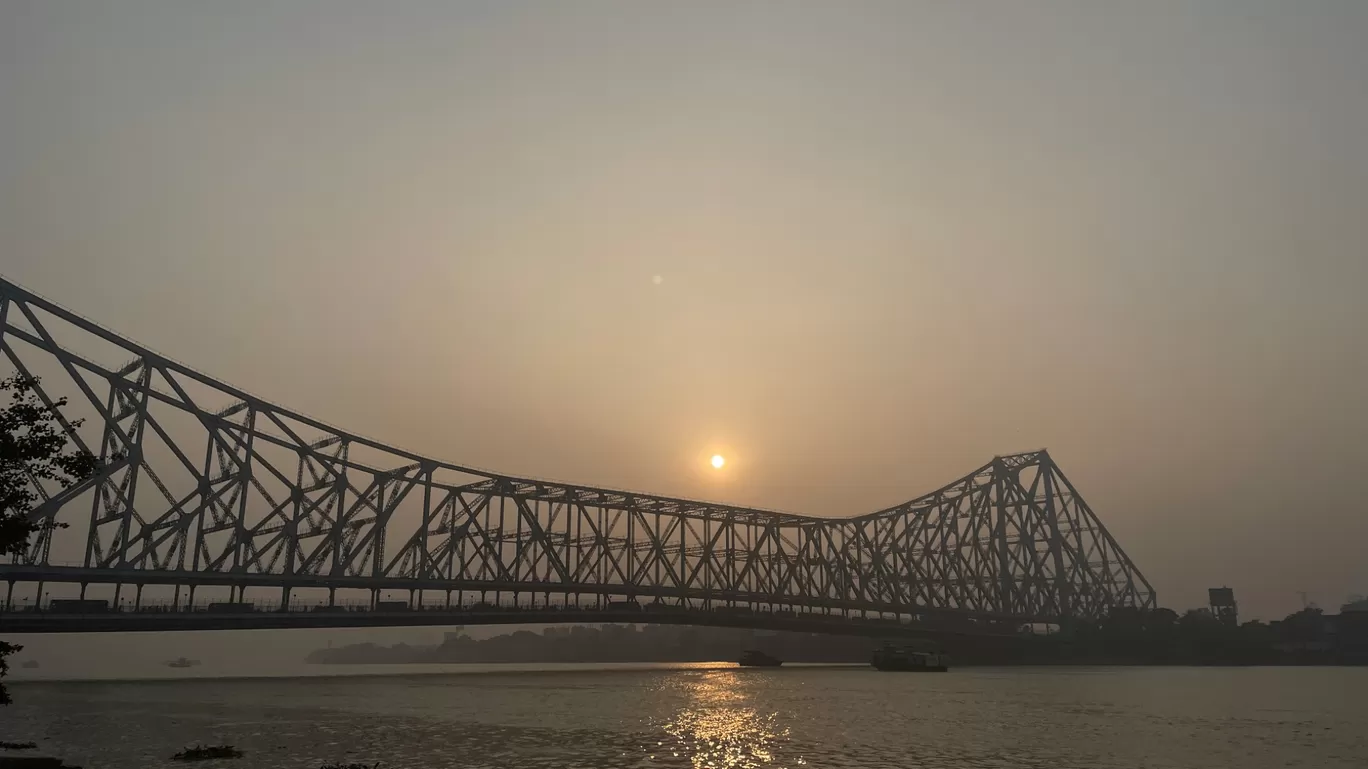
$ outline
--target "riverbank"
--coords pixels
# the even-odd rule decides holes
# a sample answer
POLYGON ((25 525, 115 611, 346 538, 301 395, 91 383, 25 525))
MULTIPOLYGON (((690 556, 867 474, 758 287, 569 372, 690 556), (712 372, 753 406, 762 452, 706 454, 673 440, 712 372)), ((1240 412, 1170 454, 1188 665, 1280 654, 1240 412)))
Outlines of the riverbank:
MULTIPOLYGON (((425 645, 360 643, 315 650, 305 660, 317 664, 363 664, 694 662, 737 659, 747 650, 758 649, 789 662, 834 663, 866 663, 881 640, 846 636, 647 624, 553 627, 539 633, 523 629, 479 640, 458 631, 446 634, 443 644, 425 645)), ((1368 665, 1368 653, 1350 654, 1333 645, 1292 645, 1281 648, 1255 629, 1214 625, 1184 626, 1174 624, 1167 630, 1110 625, 1059 635, 1012 638, 964 637, 946 645, 910 642, 924 650, 948 653, 957 665, 1152 665, 1156 666, 1289 665, 1368 665)))

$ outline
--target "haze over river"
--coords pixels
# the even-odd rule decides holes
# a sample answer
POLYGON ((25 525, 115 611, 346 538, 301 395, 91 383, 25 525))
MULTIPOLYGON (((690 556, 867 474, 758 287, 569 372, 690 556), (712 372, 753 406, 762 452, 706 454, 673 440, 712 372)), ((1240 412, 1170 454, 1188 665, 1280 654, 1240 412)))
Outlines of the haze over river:
POLYGON ((1368 668, 961 668, 945 674, 885 674, 861 667, 785 667, 774 671, 719 665, 581 665, 337 667, 309 666, 293 677, 230 679, 206 677, 202 669, 157 671, 162 680, 90 681, 17 681, 12 688, 16 704, 0 711, 0 739, 37 741, 43 750, 87 769, 150 769, 175 765, 166 758, 189 743, 231 743, 247 753, 243 760, 200 764, 241 769, 314 769, 326 761, 382 761, 385 769, 569 767, 881 767, 1093 769, 1285 768, 1332 769, 1368 766, 1368 668))

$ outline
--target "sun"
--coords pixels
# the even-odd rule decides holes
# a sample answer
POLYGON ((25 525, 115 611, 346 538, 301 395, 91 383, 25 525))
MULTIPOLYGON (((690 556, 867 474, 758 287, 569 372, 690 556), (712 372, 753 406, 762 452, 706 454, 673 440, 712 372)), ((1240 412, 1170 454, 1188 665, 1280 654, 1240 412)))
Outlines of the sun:
POLYGON ((713 467, 719 469, 725 465, 726 461, 722 455, 716 454, 711 457, 710 462, 713 467))

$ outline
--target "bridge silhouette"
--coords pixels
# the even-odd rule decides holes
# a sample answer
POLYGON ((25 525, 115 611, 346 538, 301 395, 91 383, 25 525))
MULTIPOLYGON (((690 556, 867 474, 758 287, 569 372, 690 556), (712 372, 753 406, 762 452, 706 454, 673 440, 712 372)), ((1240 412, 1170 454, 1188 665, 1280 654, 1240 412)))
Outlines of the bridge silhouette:
POLYGON ((823 518, 520 477, 439 461, 333 427, 240 390, 145 348, 11 282, 0 279, 0 353, 21 376, 41 378, 35 394, 50 405, 66 397, 61 426, 73 443, 101 458, 99 473, 64 490, 32 480, 41 501, 28 514, 42 528, 24 553, 0 561, 0 581, 7 583, 0 630, 24 632, 614 621, 666 622, 884 635, 895 632, 989 635, 1017 632, 1022 626, 1098 618, 1115 607, 1154 607, 1154 590, 1045 450, 998 457, 943 487, 896 506, 851 518, 823 518), (80 599, 48 600, 53 584, 71 588, 80 599), (113 591, 105 600, 87 596, 95 587, 113 591))

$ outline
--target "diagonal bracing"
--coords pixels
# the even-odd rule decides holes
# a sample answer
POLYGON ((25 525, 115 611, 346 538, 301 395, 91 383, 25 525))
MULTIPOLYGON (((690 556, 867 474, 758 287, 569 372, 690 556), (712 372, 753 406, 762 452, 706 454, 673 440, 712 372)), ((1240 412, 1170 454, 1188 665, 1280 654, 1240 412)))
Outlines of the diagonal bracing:
POLYGON ((821 518, 523 478, 442 462, 340 430, 270 403, 166 358, 7 281, 0 280, 0 356, 21 375, 42 377, 37 395, 48 402, 68 397, 67 413, 85 417, 85 425, 62 424, 74 441, 104 459, 99 475, 65 491, 43 488, 31 518, 70 526, 44 529, 10 567, 65 564, 115 575, 124 582, 175 580, 199 575, 289 586, 296 584, 522 592, 599 600, 636 600, 676 606, 768 607, 799 612, 857 612, 997 618, 1044 622, 1097 617, 1117 606, 1154 607, 1155 592, 1046 451, 1001 456, 938 490, 888 509, 853 518, 821 518))

